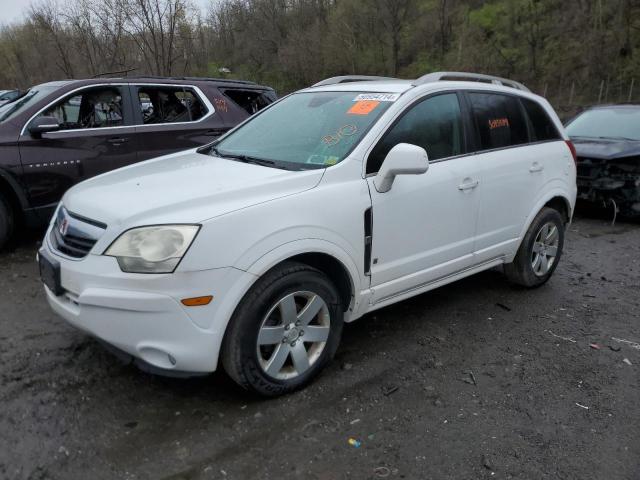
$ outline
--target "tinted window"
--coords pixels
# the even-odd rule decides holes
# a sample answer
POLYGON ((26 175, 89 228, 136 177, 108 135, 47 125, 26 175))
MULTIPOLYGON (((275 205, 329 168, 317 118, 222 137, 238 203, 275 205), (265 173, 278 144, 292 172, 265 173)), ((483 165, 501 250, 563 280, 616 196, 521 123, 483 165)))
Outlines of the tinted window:
POLYGON ((430 160, 435 160, 458 155, 463 153, 463 130, 461 112, 459 102, 456 94, 446 94, 429 98, 410 108, 386 134, 373 150, 369 157, 367 164, 367 173, 374 173, 379 170, 389 151, 396 145, 400 143, 407 143, 419 146, 426 150, 430 160))
POLYGON ((529 142, 526 124, 518 99, 512 96, 498 94, 476 93, 470 93, 469 98, 472 105, 476 126, 479 134, 480 150, 486 150, 519 145, 529 142))
POLYGON ((524 106, 532 126, 534 136, 533 141, 557 140, 561 138, 555 126, 542 106, 536 102, 528 99, 522 98, 521 101, 524 106))
POLYGON ((62 130, 111 127, 124 125, 122 95, 120 89, 115 87, 95 88, 84 90, 57 103, 38 116, 52 116, 58 119, 62 130))
POLYGON ((207 109, 192 88, 171 86, 164 87, 154 86, 141 86, 138 90, 138 98, 144 124, 180 123, 185 122, 196 121, 200 119, 207 113, 207 109))

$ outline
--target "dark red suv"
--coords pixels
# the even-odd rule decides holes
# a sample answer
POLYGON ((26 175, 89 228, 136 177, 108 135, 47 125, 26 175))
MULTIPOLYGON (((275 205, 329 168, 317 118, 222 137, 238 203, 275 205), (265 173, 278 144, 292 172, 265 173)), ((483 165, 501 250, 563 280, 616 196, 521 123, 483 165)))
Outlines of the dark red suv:
POLYGON ((75 183, 108 171, 158 156, 203 145, 213 140, 257 111, 272 103, 277 98, 273 89, 246 81, 184 77, 175 78, 157 77, 127 77, 60 81, 34 86, 9 103, 0 106, 0 249, 6 245, 18 225, 35 226, 47 222, 64 192, 75 183))

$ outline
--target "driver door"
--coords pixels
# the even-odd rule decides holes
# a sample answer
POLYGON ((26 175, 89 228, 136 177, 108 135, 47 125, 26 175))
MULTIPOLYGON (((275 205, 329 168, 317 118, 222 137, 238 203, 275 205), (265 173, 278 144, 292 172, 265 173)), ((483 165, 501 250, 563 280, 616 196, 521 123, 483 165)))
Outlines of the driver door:
POLYGON ((58 202, 66 190, 78 182, 113 169, 137 161, 133 136, 135 131, 130 118, 129 92, 125 85, 105 85, 107 86, 88 87, 66 95, 37 115, 56 117, 60 124, 60 130, 39 135, 31 135, 27 124, 19 140, 20 153, 31 203, 34 208, 54 205, 58 202))
POLYGON ((373 220, 371 283, 374 303, 380 303, 413 291, 445 277, 472 266, 477 219, 481 169, 475 157, 466 155, 465 128, 460 100, 456 93, 451 92, 428 97, 408 108, 373 149, 367 160, 368 182, 372 200, 373 220), (388 152, 398 143, 407 143, 423 147, 429 156, 430 166, 426 174, 397 176, 390 191, 383 193, 377 191, 373 180, 388 152))

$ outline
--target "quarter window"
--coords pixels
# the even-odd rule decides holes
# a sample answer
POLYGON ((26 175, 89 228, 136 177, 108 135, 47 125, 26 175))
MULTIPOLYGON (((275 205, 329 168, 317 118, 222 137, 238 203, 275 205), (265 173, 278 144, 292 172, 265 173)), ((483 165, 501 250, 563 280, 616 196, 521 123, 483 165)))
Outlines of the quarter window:
POLYGON ((120 126, 124 125, 122 91, 117 87, 103 87, 84 90, 61 101, 40 114, 39 116, 52 116, 58 119, 61 130, 100 128, 120 126))
POLYGON ((542 106, 537 102, 524 98, 521 99, 530 121, 533 131, 534 137, 533 141, 538 141, 557 140, 561 138, 557 129, 542 106))
POLYGON ((473 109, 473 113, 480 141, 479 150, 487 150, 515 146, 525 144, 529 142, 527 127, 523 113, 517 97, 490 93, 470 93, 469 98, 473 109))
POLYGON ((464 149, 462 117, 457 95, 453 93, 431 97, 408 109, 400 119, 385 135, 375 147, 369 156, 367 164, 367 174, 376 173, 380 168, 387 155, 392 148, 400 143, 406 143, 416 145, 426 149, 430 161, 462 154, 464 149))
POLYGON ((160 86, 142 86, 138 88, 138 98, 143 121, 143 124, 181 123, 186 122, 196 121, 202 118, 207 113, 207 109, 193 89, 188 87, 160 86))
POLYGON ((222 89, 223 93, 244 110, 251 115, 259 111, 275 101, 276 99, 274 92, 270 91, 247 90, 237 89, 222 89))

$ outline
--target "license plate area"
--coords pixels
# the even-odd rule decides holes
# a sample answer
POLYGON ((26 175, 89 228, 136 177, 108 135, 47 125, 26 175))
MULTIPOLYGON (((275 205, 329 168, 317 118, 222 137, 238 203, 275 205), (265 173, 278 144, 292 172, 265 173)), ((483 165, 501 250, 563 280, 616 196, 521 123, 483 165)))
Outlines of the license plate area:
POLYGON ((41 280, 51 291, 54 295, 59 296, 63 294, 64 290, 61 285, 60 264, 56 260, 52 258, 45 252, 41 251, 38 256, 39 258, 39 268, 41 280))

